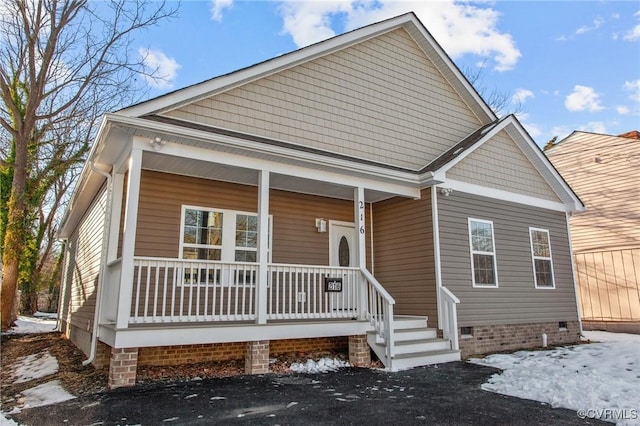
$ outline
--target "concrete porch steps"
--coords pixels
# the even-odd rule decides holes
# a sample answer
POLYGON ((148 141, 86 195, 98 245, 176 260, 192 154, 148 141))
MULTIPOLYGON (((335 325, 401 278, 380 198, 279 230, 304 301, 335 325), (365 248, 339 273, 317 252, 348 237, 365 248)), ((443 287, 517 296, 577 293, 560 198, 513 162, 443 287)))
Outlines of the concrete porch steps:
POLYGON ((437 330, 427 327, 427 317, 394 315, 394 332, 395 354, 390 360, 386 358, 386 345, 377 335, 374 331, 368 333, 367 337, 369 345, 384 364, 387 370, 396 371, 414 367, 460 360, 460 351, 451 349, 450 340, 437 337, 437 330))

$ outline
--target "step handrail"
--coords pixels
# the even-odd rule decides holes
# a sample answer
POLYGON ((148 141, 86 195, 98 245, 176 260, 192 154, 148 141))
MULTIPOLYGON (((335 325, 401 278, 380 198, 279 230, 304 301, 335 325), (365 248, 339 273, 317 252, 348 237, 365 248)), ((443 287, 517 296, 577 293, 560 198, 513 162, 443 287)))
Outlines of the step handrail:
POLYGON ((363 293, 367 295, 367 318, 375 330, 377 335, 385 342, 387 362, 384 365, 388 365, 391 360, 395 355, 393 307, 395 300, 368 270, 362 266, 361 272, 365 280, 364 286, 367 291, 363 293))
POLYGON ((459 350, 458 330, 457 319, 457 305, 460 301, 450 290, 443 286, 440 289, 443 312, 442 318, 443 322, 442 327, 443 333, 443 337, 451 342, 451 349, 455 350, 459 350))

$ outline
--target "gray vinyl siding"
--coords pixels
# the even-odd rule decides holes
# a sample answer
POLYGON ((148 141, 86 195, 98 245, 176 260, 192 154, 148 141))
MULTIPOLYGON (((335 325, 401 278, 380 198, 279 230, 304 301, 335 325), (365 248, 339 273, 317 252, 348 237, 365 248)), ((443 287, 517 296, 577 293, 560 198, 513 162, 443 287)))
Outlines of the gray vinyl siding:
POLYGON ((65 316, 68 320, 70 339, 85 353, 89 353, 90 334, 93 324, 96 305, 96 292, 99 279, 100 263, 102 258, 104 223, 106 204, 106 191, 104 187, 98 194, 86 213, 79 226, 68 241, 70 247, 64 294, 65 292, 65 316))
POLYGON ((170 111, 164 114, 172 117, 267 137, 384 163, 416 169, 422 168, 451 146, 478 128, 481 123, 461 97, 404 29, 398 29, 344 49, 170 111))
POLYGON ((578 320, 566 220, 564 213, 502 201, 456 191, 449 197, 438 195, 438 209, 442 274, 442 283, 462 301, 458 307, 458 326, 529 323, 578 320), (472 283, 471 261, 468 231, 468 218, 488 220, 493 222, 497 266, 498 288, 473 288, 472 283), (535 289, 529 234, 529 227, 549 229, 555 284, 555 289, 535 289))
POLYGON ((437 310, 432 218, 430 189, 424 189, 422 193, 422 198, 418 200, 395 198, 376 203, 373 207, 374 269, 375 276, 396 301, 394 314, 419 315, 429 316, 431 325, 437 324, 437 310))

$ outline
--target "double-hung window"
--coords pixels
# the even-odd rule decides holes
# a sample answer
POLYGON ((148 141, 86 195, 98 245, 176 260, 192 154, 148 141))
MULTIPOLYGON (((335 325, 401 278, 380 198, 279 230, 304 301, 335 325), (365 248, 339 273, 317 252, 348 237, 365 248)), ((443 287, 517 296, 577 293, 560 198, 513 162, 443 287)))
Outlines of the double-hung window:
POLYGON ((474 287, 498 287, 495 244, 494 237, 493 222, 479 219, 468 218, 471 257, 472 277, 474 287))
POLYGON ((536 288, 555 288, 553 270, 549 230, 530 227, 529 230, 533 264, 533 269, 536 288))
MULTIPOLYGON (((244 262, 255 263, 257 259, 258 221, 257 214, 231 210, 207 208, 191 206, 183 206, 180 251, 180 259, 199 261, 221 261, 225 263, 244 262)), ((184 283, 201 283, 218 284, 232 280, 236 282, 255 282, 255 268, 251 267, 208 265, 201 265, 193 264, 185 268, 184 275, 184 283)), ((271 255, 271 218, 270 216, 268 234, 268 250, 269 262, 271 255)))

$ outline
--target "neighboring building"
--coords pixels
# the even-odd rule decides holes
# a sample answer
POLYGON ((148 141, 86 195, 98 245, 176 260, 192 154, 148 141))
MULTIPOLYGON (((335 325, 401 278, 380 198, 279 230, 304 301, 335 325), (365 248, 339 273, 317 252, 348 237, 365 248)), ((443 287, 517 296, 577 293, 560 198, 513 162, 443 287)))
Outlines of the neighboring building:
POLYGON ((461 359, 461 355, 539 346, 545 333, 551 345, 577 341, 579 325, 566 215, 584 207, 514 116, 498 119, 413 13, 407 14, 341 35, 280 57, 106 115, 71 201, 59 234, 67 240, 60 311, 61 329, 98 365, 110 365, 110 387, 133 385, 137 365, 245 358, 247 374, 267 372, 269 354, 348 347, 353 364, 367 363, 371 347, 389 370, 461 359))
POLYGON ((587 211, 577 213, 570 219, 571 235, 583 325, 585 329, 596 329, 640 333, 640 132, 634 131, 617 136, 576 131, 546 152, 548 157, 585 204, 587 211))

